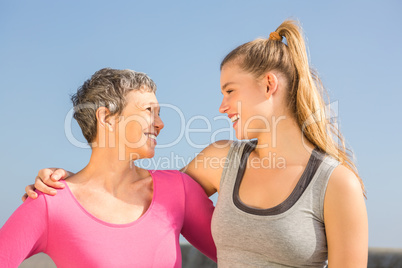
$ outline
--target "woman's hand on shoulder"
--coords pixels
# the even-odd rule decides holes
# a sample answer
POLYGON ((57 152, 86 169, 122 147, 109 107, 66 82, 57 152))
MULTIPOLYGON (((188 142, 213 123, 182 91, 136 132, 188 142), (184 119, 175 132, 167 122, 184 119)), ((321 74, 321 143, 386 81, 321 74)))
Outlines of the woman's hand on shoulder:
POLYGON ((200 184, 208 196, 210 196, 219 190, 219 185, 221 176, 228 152, 233 141, 229 140, 221 140, 211 144, 202 151, 185 167, 181 171, 187 174, 200 184))
POLYGON ((327 237, 328 249, 328 259, 330 267, 354 267, 367 267, 368 249, 368 223, 367 214, 363 192, 359 181, 356 176, 351 170, 340 164, 333 172, 329 180, 325 196, 324 207, 324 218, 327 237))
POLYGON ((60 179, 64 179, 74 174, 63 169, 55 168, 44 168, 46 169, 41 169, 35 179, 35 183, 31 185, 26 186, 25 191, 27 192, 23 195, 22 200, 23 202, 29 197, 33 199, 37 199, 37 194, 34 189, 36 189, 46 194, 52 195, 56 195, 57 193, 56 189, 61 189, 65 187, 64 183, 59 182, 60 179))

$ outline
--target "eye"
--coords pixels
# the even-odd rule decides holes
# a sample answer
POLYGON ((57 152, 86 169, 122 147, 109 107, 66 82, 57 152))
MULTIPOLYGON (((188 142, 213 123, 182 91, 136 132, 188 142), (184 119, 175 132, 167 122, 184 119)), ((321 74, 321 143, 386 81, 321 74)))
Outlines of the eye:
POLYGON ((227 90, 226 93, 229 94, 234 91, 232 90, 227 90))
POLYGON ((150 111, 151 113, 152 111, 152 107, 147 107, 146 110, 150 111))

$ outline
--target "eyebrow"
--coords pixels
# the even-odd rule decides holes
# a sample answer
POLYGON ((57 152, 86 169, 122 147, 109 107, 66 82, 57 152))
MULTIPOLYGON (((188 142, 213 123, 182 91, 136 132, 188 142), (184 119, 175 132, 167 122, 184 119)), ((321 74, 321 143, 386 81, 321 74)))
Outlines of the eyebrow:
POLYGON ((225 88, 231 84, 235 84, 235 82, 228 82, 226 83, 222 86, 222 87, 221 91, 225 90, 225 88))
POLYGON ((137 105, 136 106, 141 109, 145 109, 145 106, 149 105, 154 108, 158 109, 158 111, 159 113, 161 108, 159 104, 160 103, 150 102, 145 102, 141 103, 137 105))
POLYGON ((160 105, 159 104, 159 103, 152 102, 148 103, 159 111, 157 112, 160 113, 161 109, 160 105))

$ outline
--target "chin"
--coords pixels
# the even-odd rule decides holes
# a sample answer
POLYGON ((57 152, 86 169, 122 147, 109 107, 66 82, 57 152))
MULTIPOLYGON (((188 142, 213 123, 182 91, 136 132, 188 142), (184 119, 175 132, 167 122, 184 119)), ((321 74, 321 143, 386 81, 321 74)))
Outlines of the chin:
POLYGON ((254 136, 256 135, 248 135, 248 133, 240 133, 236 131, 236 135, 235 135, 238 140, 248 140, 255 139, 258 138, 254 136))
POLYGON ((245 138, 245 133, 242 133, 244 132, 240 129, 235 129, 235 135, 236 139, 240 140, 244 140, 245 138))
POLYGON ((143 158, 153 158, 155 154, 155 151, 153 150, 151 151, 145 152, 143 158))
POLYGON ((142 159, 153 158, 155 154, 155 151, 151 149, 146 150, 142 149, 143 150, 137 150, 134 152, 129 152, 127 155, 128 158, 130 158, 130 160, 138 160, 142 159), (134 156, 136 157, 133 157, 134 156))
POLYGON ((144 157, 145 159, 152 158, 154 157, 154 153, 152 154, 150 154, 144 157))

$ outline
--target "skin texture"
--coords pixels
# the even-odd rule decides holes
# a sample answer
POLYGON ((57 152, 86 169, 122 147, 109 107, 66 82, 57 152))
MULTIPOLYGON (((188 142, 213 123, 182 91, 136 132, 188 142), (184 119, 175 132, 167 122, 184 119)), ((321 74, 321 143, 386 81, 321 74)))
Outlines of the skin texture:
MULTIPOLYGON (((123 179, 128 174, 133 174, 130 166, 132 160, 153 157, 156 144, 154 140, 149 138, 147 134, 152 133, 157 136, 164 126, 159 114, 160 109, 155 94, 148 92, 133 91, 127 94, 127 104, 121 115, 117 116, 107 116, 110 112, 104 107, 100 107, 97 111, 96 115, 98 124, 97 129, 97 136, 93 144, 91 159, 87 167, 82 170, 79 175, 83 178, 86 176, 94 176, 93 172, 101 167, 106 167, 112 171, 112 174, 97 174, 103 177, 111 177, 116 176, 116 170, 120 170, 123 179)), ((37 182, 41 181, 40 178, 46 178, 41 185, 35 188, 53 196, 58 192, 51 188, 59 189, 64 188, 64 184, 57 181, 60 179, 75 175, 62 169, 51 169, 42 169, 36 178, 37 182)), ((33 190, 33 186, 27 186, 26 190, 31 198, 36 198, 37 194, 33 190)), ((139 177, 146 177, 150 179, 148 172, 137 168, 139 177)), ((23 195, 24 202, 28 195, 23 195)))
MULTIPOLYGON (((281 74, 275 71, 268 72, 258 79, 243 71, 235 64, 227 63, 221 70, 221 89, 223 97, 219 112, 227 114, 230 118, 237 115, 241 118, 233 125, 238 139, 258 139, 258 146, 250 155, 239 192, 242 202, 252 207, 261 208, 269 208, 279 204, 285 200, 293 190, 305 168, 314 146, 303 138, 303 134, 294 117, 288 109, 286 100, 287 82, 281 74), (286 168, 275 166, 268 168, 261 168, 264 159, 271 154, 280 159, 284 159, 286 168)), ((329 267, 367 267, 368 241, 368 224, 364 198, 360 184, 353 172, 341 165, 336 168, 330 177, 324 203, 324 215, 328 245, 329 267)), ((223 164, 230 147, 231 141, 219 141, 208 146, 182 170, 189 175, 200 184, 209 196, 219 191, 220 178, 223 170, 223 164)), ((64 176, 68 174, 63 170, 56 170, 53 177, 49 177, 53 170, 48 169, 40 171, 36 180, 35 187, 42 191, 48 190, 44 183, 56 187, 55 176, 64 176)), ((28 186, 27 193, 31 195, 32 187, 28 186)))
POLYGON ((324 216, 326 229, 329 257, 329 263, 334 267, 367 267, 368 229, 367 216, 364 199, 362 195, 360 184, 353 173, 344 166, 340 166, 334 170, 330 178, 324 203, 324 216))
POLYGON ((154 93, 137 91, 130 91, 126 97, 127 104, 120 116, 108 116, 109 112, 107 108, 101 106, 97 111, 97 135, 93 146, 90 160, 87 166, 69 179, 67 184, 81 205, 97 218, 110 223, 122 224, 135 221, 146 212, 152 200, 153 192, 153 184, 152 179, 148 171, 136 167, 132 168, 131 160, 153 157, 156 141, 150 138, 148 133, 153 133, 157 136, 163 127, 163 123, 158 115, 159 109, 156 98, 154 93))
POLYGON ((88 165, 76 174, 72 174, 65 183, 69 187, 53 198, 40 193, 38 200, 28 200, 13 214, 1 230, 0 245, 4 252, 0 257, 7 267, 14 267, 33 254, 43 252, 54 258, 56 264, 61 266, 70 264, 77 267, 110 266, 107 261, 113 262, 113 256, 117 256, 121 265, 129 265, 181 267, 179 240, 179 234, 183 235, 187 240, 212 260, 216 262, 216 250, 211 233, 210 224, 214 207, 199 185, 186 175, 176 171, 148 171, 133 165, 133 160, 153 157, 155 152, 156 138, 164 126, 159 116, 159 106, 154 93, 138 90, 128 92, 125 96, 126 105, 121 114, 112 116, 107 108, 101 107, 96 110, 97 133, 92 143, 92 153, 88 165), (67 253, 76 256, 70 263, 63 251, 66 247, 72 250, 67 253), (35 224, 26 224, 25 218, 35 217, 35 224))

